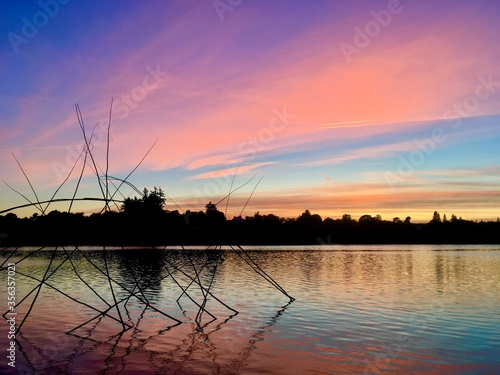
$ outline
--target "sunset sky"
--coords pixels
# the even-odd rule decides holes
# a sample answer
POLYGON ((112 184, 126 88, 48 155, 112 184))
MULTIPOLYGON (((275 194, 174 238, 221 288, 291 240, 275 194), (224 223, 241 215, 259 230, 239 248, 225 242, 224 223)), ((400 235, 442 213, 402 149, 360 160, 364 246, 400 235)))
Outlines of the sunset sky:
MULTIPOLYGON (((139 188, 161 186, 168 196, 167 209, 197 210, 203 210, 206 203, 220 201, 228 192, 235 175, 233 189, 254 178, 231 197, 226 216, 239 215, 256 184, 262 178, 242 215, 271 213, 291 218, 308 209, 324 218, 381 214, 384 219, 411 216, 413 221, 430 221, 434 210, 467 219, 490 220, 500 217, 500 2, 495 0, 391 1, 296 0, 96 1, 43 0, 39 1, 2 1, 0 7, 1 48, 0 65, 0 178, 31 200, 36 200, 13 155, 20 161, 40 199, 49 199, 68 174, 82 148, 82 136, 75 112, 75 103, 80 106, 89 135, 96 124, 93 153, 102 171, 106 169, 106 132, 110 103, 114 99, 111 134, 109 174, 124 179, 158 138, 150 154, 128 180, 139 188)), ((2 182, 0 186, 0 211, 27 201, 2 182)), ((77 197, 103 197, 88 166, 77 197)), ((71 198, 82 164, 82 158, 56 198, 71 198)), ((102 205, 86 203, 74 207, 72 211, 97 212, 102 205)), ((16 210, 17 216, 30 216, 36 209, 16 210)), ((135 192, 127 185, 120 190, 126 197, 135 192)), ((53 205, 50 209, 68 210, 68 203, 53 205)), ((218 206, 224 211, 226 200, 218 206)))

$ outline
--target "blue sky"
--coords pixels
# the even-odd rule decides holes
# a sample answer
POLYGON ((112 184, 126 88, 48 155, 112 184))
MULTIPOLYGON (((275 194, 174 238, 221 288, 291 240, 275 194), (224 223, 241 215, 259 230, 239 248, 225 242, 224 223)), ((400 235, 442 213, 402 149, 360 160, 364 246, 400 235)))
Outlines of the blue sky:
MULTIPOLYGON (((416 221, 429 221, 434 210, 471 219, 496 219, 499 215, 500 84, 499 5, 496 1, 443 1, 438 3, 407 1, 261 1, 243 2, 157 1, 60 2, 6 1, 0 5, 2 42, 0 46, 0 154, 2 179, 31 199, 35 199, 11 153, 19 159, 41 199, 49 199, 69 171, 81 150, 81 135, 75 113, 75 102, 80 106, 88 132, 97 124, 93 150, 100 167, 105 168, 105 139, 110 101, 114 97, 110 174, 122 178, 130 172, 154 142, 159 140, 140 168, 129 179, 137 188, 161 186, 182 209, 201 210, 208 201, 217 201, 226 195, 236 173, 235 187, 258 175, 231 198, 227 216, 238 215, 258 180, 263 177, 243 215, 258 211, 292 217, 308 209, 325 217, 341 217, 343 213, 381 215, 385 218, 412 216, 416 221)), ((4 184, 0 188, 0 210, 26 202, 4 184)), ((79 197, 101 196, 95 178, 88 167, 79 197)), ((75 171, 58 194, 58 198, 71 197, 79 174, 75 171)), ((75 209, 88 213, 100 210, 100 206, 85 203, 75 209)), ((32 215, 34 208, 16 211, 19 216, 32 215)), ((65 211, 67 204, 50 206, 65 211)), ((134 191, 122 189, 125 197, 134 191)))

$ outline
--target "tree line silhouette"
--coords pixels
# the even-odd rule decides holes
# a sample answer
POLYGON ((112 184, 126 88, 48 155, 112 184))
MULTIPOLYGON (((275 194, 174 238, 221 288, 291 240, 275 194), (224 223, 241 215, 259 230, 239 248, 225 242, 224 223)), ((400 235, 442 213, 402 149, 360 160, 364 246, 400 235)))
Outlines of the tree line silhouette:
POLYGON ((3 236, 2 246, 107 245, 129 246, 172 245, 202 245, 237 244, 284 245, 328 244, 415 244, 438 243, 475 244, 500 243, 500 221, 476 221, 464 220, 452 214, 450 219, 435 210, 429 223, 412 223, 410 215, 404 218, 395 217, 391 220, 385 220, 380 216, 363 215, 356 220, 346 213, 340 219, 324 218, 307 210, 295 218, 285 218, 272 214, 261 215, 258 211, 253 216, 235 217, 230 220, 210 201, 203 211, 187 211, 165 210, 165 195, 161 188, 144 189, 142 197, 126 198, 119 211, 106 211, 86 216, 82 213, 71 213, 54 210, 45 215, 34 214, 28 218, 20 218, 12 213, 0 216, 0 232, 3 236))

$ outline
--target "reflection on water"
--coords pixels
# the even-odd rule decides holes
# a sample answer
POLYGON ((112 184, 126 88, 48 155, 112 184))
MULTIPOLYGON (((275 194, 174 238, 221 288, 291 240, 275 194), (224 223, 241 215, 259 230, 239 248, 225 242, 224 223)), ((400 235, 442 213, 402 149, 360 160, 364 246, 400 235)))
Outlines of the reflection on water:
MULTIPOLYGON (((429 373, 488 374, 500 372, 500 246, 393 246, 337 246, 251 249, 251 258, 297 300, 292 302, 253 270, 237 253, 229 251, 130 250, 111 250, 103 259, 102 252, 91 249, 75 253, 64 263, 70 252, 58 251, 17 251, 8 262, 18 261, 16 278, 17 326, 27 313, 33 299, 38 298, 18 335, 16 370, 36 373, 121 374, 255 374, 429 373), (50 263, 50 272, 56 271, 36 293, 50 263), (124 323, 133 327, 123 332, 119 312, 124 323), (111 287, 106 272, 112 280, 111 287)), ((7 275, 3 268, 0 291, 6 311, 7 275)), ((6 334, 0 334, 0 346, 8 348, 6 334)), ((7 249, 0 252, 1 261, 7 259, 11 251, 7 249)), ((2 374, 8 369, 4 359, 0 364, 2 374)), ((4 321, 2 331, 6 333, 8 328, 4 321)))

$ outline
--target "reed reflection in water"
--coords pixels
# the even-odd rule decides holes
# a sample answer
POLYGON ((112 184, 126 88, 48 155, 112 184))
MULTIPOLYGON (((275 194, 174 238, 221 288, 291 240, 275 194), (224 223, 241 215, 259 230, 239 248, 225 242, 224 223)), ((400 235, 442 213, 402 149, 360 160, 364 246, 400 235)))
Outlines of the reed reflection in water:
MULTIPOLYGON (((251 257, 296 300, 292 302, 264 280, 233 252, 222 252, 213 281, 213 253, 203 251, 153 250, 110 250, 107 255, 110 277, 130 289, 138 285, 157 312, 132 296, 123 309, 124 321, 134 327, 123 333, 119 322, 107 316, 97 318, 68 335, 67 331, 92 318, 97 313, 44 285, 30 315, 18 336, 17 369, 47 373, 93 374, 97 373, 186 374, 241 374, 436 373, 472 373, 483 374, 500 372, 500 247, 489 246, 329 246, 250 249, 251 257), (168 273, 173 273, 184 288, 190 281, 172 266, 191 262, 198 271, 208 260, 208 265, 198 274, 202 285, 211 285, 212 295, 240 313, 235 313, 209 296, 206 307, 217 319, 206 314, 197 322, 198 305, 184 295, 176 302, 182 291, 168 273)), ((75 274, 71 264, 67 261, 50 280, 63 291, 92 306, 107 307, 75 274)), ((107 302, 113 299, 106 278, 83 256, 79 255, 72 260, 78 272, 107 302)), ((42 279, 53 251, 42 251, 20 262, 17 268, 20 272, 42 279)), ((38 285, 36 281, 17 273, 17 301, 38 285)), ((98 266, 104 267, 101 251, 86 250, 85 254, 98 266)), ((125 298, 131 294, 115 285, 116 300, 125 298)), ((17 309, 20 319, 30 304, 29 299, 17 309)), ((203 297, 203 291, 193 287, 192 292, 195 301, 203 297)), ((64 254, 57 252, 52 268, 63 260, 64 254)), ((22 251, 8 261, 19 260, 28 253, 22 251)), ((6 282, 1 283, 0 290, 5 297, 6 282)), ((0 342, 6 348, 7 339, 1 335, 0 342)), ((5 260, 9 252, 5 250, 1 254, 5 260)))

